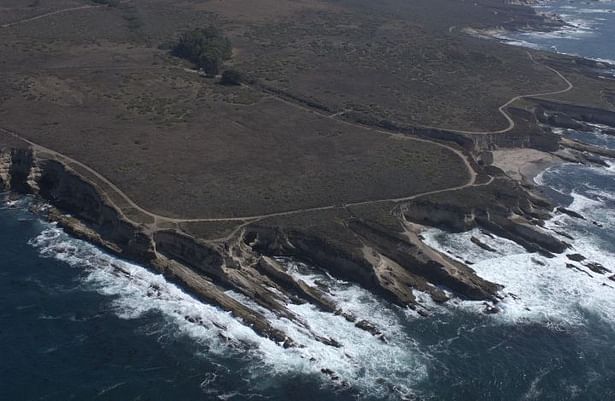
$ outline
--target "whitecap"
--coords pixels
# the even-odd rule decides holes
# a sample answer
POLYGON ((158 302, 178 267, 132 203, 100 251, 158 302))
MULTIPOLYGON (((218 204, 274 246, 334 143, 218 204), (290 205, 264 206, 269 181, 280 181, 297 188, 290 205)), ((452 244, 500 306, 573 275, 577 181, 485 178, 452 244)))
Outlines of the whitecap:
POLYGON ((230 314, 210 305, 204 304, 186 293, 160 275, 140 266, 116 258, 83 241, 73 239, 52 223, 30 242, 45 257, 52 257, 80 270, 82 287, 109 297, 113 312, 121 319, 136 319, 152 313, 159 314, 167 321, 168 327, 157 327, 148 334, 162 337, 185 335, 215 355, 222 356, 239 353, 250 360, 246 368, 251 376, 257 377, 296 374, 308 374, 323 378, 323 385, 348 386, 363 394, 384 396, 401 387, 409 389, 427 377, 428 356, 423 354, 416 343, 404 333, 400 319, 390 305, 355 285, 337 280, 315 269, 286 260, 282 261, 293 275, 313 284, 322 281, 328 286, 330 295, 341 308, 356 315, 358 319, 367 319, 381 329, 388 342, 383 341, 338 315, 321 311, 312 304, 288 305, 289 309, 304 323, 293 322, 275 315, 232 291, 228 293, 268 317, 273 326, 287 333, 302 346, 286 349, 269 340, 261 337, 230 314), (336 347, 319 342, 314 335, 334 339, 342 346, 336 347))
MULTIPOLYGON (((424 234, 427 244, 460 260, 471 259, 474 263, 471 267, 483 278, 504 285, 502 292, 503 300, 498 305, 502 312, 492 316, 494 320, 505 324, 528 323, 532 322, 543 324, 554 329, 583 325, 589 315, 600 317, 604 321, 615 325, 615 283, 605 275, 594 273, 581 263, 574 263, 563 254, 552 258, 548 258, 527 252, 517 245, 494 235, 485 236, 477 229, 463 234, 451 234, 435 229, 430 229, 424 234), (496 254, 484 250, 470 242, 471 236, 476 236, 493 248, 497 250, 496 254)), ((596 246, 589 237, 573 241, 573 247, 567 253, 580 253, 592 261, 599 262, 605 267, 615 271, 615 255, 596 246)), ((484 310, 483 302, 464 301, 457 304, 461 308, 479 313, 484 310)))

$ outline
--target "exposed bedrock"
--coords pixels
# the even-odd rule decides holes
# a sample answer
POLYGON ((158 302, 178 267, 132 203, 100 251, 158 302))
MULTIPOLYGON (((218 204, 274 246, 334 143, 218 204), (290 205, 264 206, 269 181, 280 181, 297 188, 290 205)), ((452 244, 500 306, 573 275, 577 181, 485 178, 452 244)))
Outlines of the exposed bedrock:
POLYGON ((357 234, 373 247, 376 251, 398 264, 408 275, 411 280, 407 283, 412 287, 430 294, 435 301, 441 301, 445 297, 439 287, 444 287, 465 298, 477 300, 494 299, 499 286, 482 279, 469 267, 434 251, 425 246, 413 233, 399 234, 388 231, 376 225, 356 220, 349 223, 350 229, 357 234))
MULTIPOLYGON (((332 346, 340 346, 335 338, 323 338, 311 330, 308 323, 296 316, 288 305, 307 302, 324 311, 337 314, 383 340, 380 329, 367 320, 361 320, 339 307, 321 286, 308 284, 287 270, 287 264, 279 262, 275 257, 291 257, 318 267, 335 277, 358 284, 398 305, 415 309, 421 314, 427 311, 415 297, 417 291, 428 294, 437 302, 447 302, 449 293, 467 299, 497 301, 499 286, 478 277, 470 267, 436 251, 423 244, 415 227, 400 217, 389 216, 393 221, 386 226, 361 216, 325 219, 322 226, 309 227, 304 220, 264 221, 247 226, 225 241, 206 241, 173 229, 160 230, 154 225, 136 224, 123 215, 100 187, 88 181, 59 161, 43 157, 26 150, 0 152, 0 178, 6 187, 37 194, 52 204, 50 217, 74 234, 106 248, 125 258, 150 266, 184 287, 198 298, 231 312, 260 334, 286 346, 298 345, 271 324, 272 316, 288 319, 301 326, 317 340, 332 346)), ((456 192, 454 198, 444 193, 418 199, 406 206, 404 214, 410 220, 460 231, 480 225, 521 243, 529 249, 545 252, 561 252, 566 245, 531 226, 547 216, 548 203, 530 195, 511 181, 497 178, 492 184, 456 192)))
POLYGON ((226 294, 224 289, 214 282, 217 277, 212 275, 199 274, 207 268, 214 272, 224 258, 217 251, 202 247, 198 249, 187 247, 187 254, 182 254, 173 248, 171 239, 162 234, 161 246, 166 252, 180 260, 174 260, 156 252, 153 239, 142 226, 138 226, 126 220, 107 200, 94 185, 84 180, 77 174, 58 161, 36 158, 30 150, 2 151, 2 165, 0 169, 3 173, 2 181, 5 188, 23 192, 35 193, 54 206, 49 212, 50 218, 56 221, 72 234, 97 244, 124 258, 154 267, 168 278, 181 284, 197 297, 231 312, 236 316, 242 319, 258 333, 287 346, 292 345, 293 341, 280 331, 272 327, 265 317, 226 294), (183 262, 191 261, 188 268, 183 262))
POLYGON ((565 128, 575 128, 567 125, 575 124, 572 121, 576 120, 591 123, 602 124, 615 127, 615 111, 612 111, 603 109, 558 102, 551 101, 540 99, 534 99, 532 100, 541 106, 536 109, 536 116, 541 122, 548 123, 565 128))
POLYGON ((559 146, 559 136, 544 128, 539 125, 535 113, 519 108, 510 107, 506 110, 515 122, 515 126, 510 130, 504 133, 487 133, 467 134, 472 140, 473 145, 472 152, 475 154, 485 151, 501 148, 532 148, 547 152, 552 152, 558 150, 559 146))
POLYGON ((392 121, 384 120, 376 120, 366 115, 351 112, 344 114, 345 118, 370 126, 375 126, 428 139, 446 142, 456 145, 468 153, 477 155, 484 151, 493 150, 499 148, 525 148, 529 147, 544 151, 556 151, 559 146, 559 136, 554 134, 550 130, 542 128, 538 123, 537 115, 530 111, 509 106, 506 111, 515 122, 514 127, 504 133, 466 133, 434 128, 405 126, 392 121))
POLYGON ((308 302, 325 311, 338 314, 352 322, 358 327, 384 339, 377 327, 368 321, 357 322, 353 315, 342 310, 321 290, 291 276, 282 264, 272 258, 254 251, 242 232, 226 243, 210 243, 173 230, 156 231, 146 225, 137 225, 125 218, 110 202, 99 188, 86 180, 59 161, 36 157, 30 150, 22 149, 17 151, 0 151, 0 177, 3 187, 25 193, 35 193, 54 206, 48 210, 49 218, 56 221, 72 234, 101 246, 126 259, 150 266, 162 273, 169 279, 180 284, 198 298, 231 312, 260 334, 286 346, 296 345, 294 341, 285 334, 271 325, 269 318, 249 305, 256 304, 275 315, 292 320, 310 332, 316 340, 331 346, 340 346, 336 339, 323 337, 312 332, 307 322, 303 322, 287 308, 287 304, 308 302))
POLYGON ((448 298, 442 288, 447 288, 460 297, 471 299, 484 299, 493 300, 498 289, 497 285, 481 279, 468 267, 434 251, 424 245, 414 233, 395 232, 381 226, 358 219, 347 222, 347 227, 358 242, 354 244, 334 243, 320 237, 294 229, 286 230, 261 226, 257 227, 249 227, 246 237, 251 239, 252 246, 260 252, 273 255, 287 255, 317 265, 335 277, 357 283, 381 295, 396 304, 413 308, 419 307, 412 290, 428 293, 435 302, 445 302, 448 298))
POLYGON ((114 251, 125 257, 142 261, 153 259, 154 254, 150 238, 139 228, 128 221, 112 206, 100 194, 96 187, 89 183, 57 161, 51 160, 37 160, 38 174, 36 180, 38 187, 38 194, 53 205, 61 210, 69 212, 95 231, 102 239, 114 245, 114 251))
POLYGON ((602 160, 593 155, 595 155, 612 158, 615 158, 615 150, 597 146, 583 143, 566 138, 562 138, 560 142, 562 146, 580 152, 575 155, 582 161, 602 165, 607 167, 610 165, 602 160))
POLYGON ((456 192, 454 198, 445 193, 424 197, 413 201, 406 204, 403 210, 405 216, 408 220, 418 223, 442 228, 451 231, 459 232, 469 230, 475 227, 481 227, 500 236, 514 241, 525 247, 529 252, 540 252, 545 254, 562 253, 568 248, 568 244, 556 238, 538 227, 549 217, 553 207, 547 201, 532 194, 522 187, 511 180, 503 177, 498 177, 489 185, 478 187, 470 187, 456 192))

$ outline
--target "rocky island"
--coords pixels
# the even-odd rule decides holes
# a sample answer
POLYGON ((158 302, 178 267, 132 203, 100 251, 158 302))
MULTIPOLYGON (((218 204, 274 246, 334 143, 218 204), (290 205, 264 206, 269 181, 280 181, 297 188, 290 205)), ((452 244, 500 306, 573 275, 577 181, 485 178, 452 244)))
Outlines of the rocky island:
MULTIPOLYGON (((496 28, 550 30, 564 22, 539 15, 526 5, 500 0, 459 1, 433 0, 368 2, 363 0, 321 1, 149 1, 90 2, 77 0, 39 1, 29 7, 7 0, 0 21, 0 182, 6 190, 35 195, 45 203, 40 212, 72 233, 126 259, 148 266, 204 301, 228 311, 259 333, 285 347, 300 347, 296 340, 270 323, 261 308, 277 316, 299 321, 287 305, 305 302, 340 316, 386 342, 378 326, 337 306, 324 287, 311 285, 287 272, 280 257, 311 263, 334 277, 353 282, 396 304, 429 316, 429 306, 417 300, 417 293, 428 294, 433 302, 446 303, 451 297, 485 301, 485 312, 497 314, 502 285, 478 277, 471 266, 425 245, 421 233, 426 226, 458 232, 477 228, 514 241, 529 251, 548 256, 567 252, 568 244, 542 225, 555 213, 571 213, 556 206, 534 187, 530 178, 541 168, 561 160, 600 165, 602 156, 615 157, 609 151, 560 137, 556 129, 601 124, 615 126, 615 79, 606 75, 601 62, 513 47, 467 33, 496 28), (171 50, 180 34, 211 27, 222 33, 233 51, 207 58, 179 57, 171 50), (231 86, 219 81, 226 70, 231 86)), ((338 340, 314 335, 318 341, 336 348, 338 340)), ((474 238, 474 245, 488 250, 489 246, 474 238)))

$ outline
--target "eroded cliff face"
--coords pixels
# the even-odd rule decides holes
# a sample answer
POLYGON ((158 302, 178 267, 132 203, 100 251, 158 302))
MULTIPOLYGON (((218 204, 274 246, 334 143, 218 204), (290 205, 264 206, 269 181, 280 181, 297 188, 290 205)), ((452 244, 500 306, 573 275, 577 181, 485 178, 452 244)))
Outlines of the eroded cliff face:
POLYGON ((450 197, 443 195, 428 196, 404 206, 404 214, 407 219, 422 224, 438 227, 455 232, 466 231, 475 227, 480 227, 497 235, 512 240, 523 246, 530 252, 540 252, 546 255, 563 252, 570 246, 540 228, 544 220, 548 219, 553 207, 548 201, 532 194, 513 181, 505 177, 494 178, 491 184, 480 187, 472 187, 462 190, 454 197, 450 197))
MULTIPOLYGON (((75 235, 97 244, 125 258, 150 266, 184 287, 200 299, 231 312, 259 333, 285 346, 300 346, 285 333, 273 327, 269 319, 254 306, 265 309, 276 316, 294 321, 310 332, 309 326, 295 315, 288 305, 307 302, 324 311, 340 315, 360 328, 384 340, 378 327, 368 321, 358 321, 352 314, 335 304, 324 289, 312 286, 289 273, 276 257, 285 256, 317 266, 332 276, 355 283, 403 307, 409 307, 424 315, 430 312, 415 298, 416 290, 428 294, 437 302, 446 302, 451 296, 497 303, 500 286, 479 278, 471 268, 431 249, 422 242, 415 223, 428 224, 458 231, 480 226, 517 241, 533 251, 560 252, 567 246, 533 227, 548 215, 549 204, 502 178, 482 187, 472 187, 450 196, 446 194, 420 198, 403 205, 397 227, 383 226, 377 222, 357 216, 336 223, 341 238, 330 238, 322 232, 307 229, 301 225, 260 222, 248 225, 226 240, 209 241, 193 237, 177 229, 160 229, 154 224, 136 224, 122 214, 94 183, 89 182, 60 161, 34 154, 30 149, 3 150, 0 154, 0 180, 7 189, 36 194, 54 206, 48 212, 49 216, 75 235), (492 202, 476 192, 481 190, 497 199, 492 202), (462 200, 461 204, 450 201, 449 197, 462 200)), ((338 346, 336 340, 312 334, 316 340, 331 346, 338 346)))
POLYGON ((539 106, 536 110, 537 117, 541 122, 565 128, 581 128, 579 121, 591 123, 602 124, 615 127, 615 111, 560 102, 549 101, 541 99, 536 99, 539 106))

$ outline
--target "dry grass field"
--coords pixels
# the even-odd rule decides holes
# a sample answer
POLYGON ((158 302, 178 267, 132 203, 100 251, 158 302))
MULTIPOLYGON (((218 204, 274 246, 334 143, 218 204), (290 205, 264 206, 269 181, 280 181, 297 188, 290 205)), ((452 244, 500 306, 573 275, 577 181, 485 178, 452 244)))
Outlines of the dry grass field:
POLYGON ((255 0, 202 1, 126 0, 111 8, 88 0, 32 0, 28 3, 6 0, 0 8, 0 126, 81 161, 108 178, 145 209, 170 217, 197 218, 245 216, 404 196, 463 185, 470 179, 464 160, 448 148, 434 142, 403 138, 328 117, 301 105, 307 102, 332 114, 345 111, 408 125, 427 125, 460 130, 498 130, 508 123, 496 109, 513 96, 562 87, 554 73, 529 59, 525 51, 462 35, 459 27, 535 23, 536 17, 525 8, 506 6, 500 0, 485 0, 472 4, 456 0, 379 1, 378 5, 360 0, 327 1, 255 0), (169 55, 168 46, 186 29, 217 25, 233 42, 232 66, 258 82, 255 86, 225 87, 190 70, 191 66, 169 55), (260 89, 268 88, 301 101, 292 103, 260 89))

